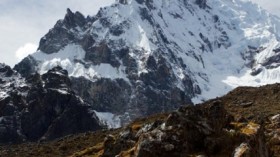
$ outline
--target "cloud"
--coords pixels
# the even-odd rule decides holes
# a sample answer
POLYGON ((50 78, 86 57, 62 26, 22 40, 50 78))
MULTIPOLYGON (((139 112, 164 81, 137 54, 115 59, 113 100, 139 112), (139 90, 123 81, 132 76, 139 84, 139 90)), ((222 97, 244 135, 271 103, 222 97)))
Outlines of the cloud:
POLYGON ((25 45, 19 48, 18 49, 15 53, 15 56, 17 59, 19 61, 26 57, 30 54, 34 53, 37 49, 38 46, 32 43, 26 43, 25 45))

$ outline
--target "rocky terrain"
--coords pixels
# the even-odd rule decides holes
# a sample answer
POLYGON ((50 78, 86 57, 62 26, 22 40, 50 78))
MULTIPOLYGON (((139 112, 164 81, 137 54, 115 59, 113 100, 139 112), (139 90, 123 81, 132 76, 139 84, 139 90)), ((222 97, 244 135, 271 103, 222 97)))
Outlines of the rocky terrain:
POLYGON ((265 157, 280 156, 280 103, 280 84, 275 84, 257 88, 249 87, 240 87, 230 92, 226 95, 195 106, 188 105, 181 107, 175 111, 168 113, 154 115, 146 118, 138 119, 126 126, 122 128, 72 135, 52 141, 47 142, 27 143, 16 145, 0 146, 0 152, 1 156, 50 156, 62 156, 81 157, 85 156, 100 157, 110 157, 114 156, 123 157, 168 157, 172 156, 177 157, 187 156, 194 157, 224 157, 228 156, 241 157, 265 157))
POLYGON ((30 141, 47 140, 52 139, 70 134, 93 130, 91 131, 102 129, 103 125, 102 125, 90 106, 87 104, 71 90, 71 83, 66 70, 64 70, 60 67, 53 68, 43 75, 35 74, 25 79, 21 77, 18 73, 12 70, 9 66, 0 63, 0 118, 0 143, 14 143, 26 141, 30 141))

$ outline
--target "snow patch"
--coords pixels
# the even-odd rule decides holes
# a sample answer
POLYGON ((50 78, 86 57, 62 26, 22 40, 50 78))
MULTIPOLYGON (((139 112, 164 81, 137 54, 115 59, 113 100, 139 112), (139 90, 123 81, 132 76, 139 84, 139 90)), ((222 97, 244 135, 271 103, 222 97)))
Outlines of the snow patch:
POLYGON ((245 154, 247 150, 248 151, 250 149, 247 143, 243 143, 238 147, 236 148, 234 153, 234 157, 240 157, 244 155, 244 152, 245 154))
POLYGON ((2 100, 9 96, 6 92, 1 91, 0 94, 0 100, 2 100))
POLYGON ((61 94, 65 95, 70 94, 68 89, 58 89, 50 88, 50 90, 52 90, 56 91, 61 94))
POLYGON ((73 44, 66 45, 63 49, 56 53, 48 54, 47 54, 39 50, 33 54, 32 55, 35 59, 42 62, 47 61, 54 59, 59 59, 63 60, 68 59, 72 61, 75 59, 79 60, 84 59, 85 55, 85 51, 83 50, 81 46, 73 44))
POLYGON ((279 122, 280 118, 280 114, 277 114, 273 116, 272 115, 271 120, 276 121, 278 120, 279 122))
POLYGON ((105 78, 116 79, 121 78, 127 81, 128 81, 128 79, 125 73, 125 67, 121 66, 118 68, 116 68, 111 65, 107 63, 102 63, 98 65, 91 65, 86 68, 84 64, 88 64, 87 63, 81 64, 83 63, 77 62, 78 60, 83 61, 83 60, 85 56, 85 51, 80 47, 82 46, 70 44, 63 49, 56 53, 52 54, 46 54, 43 52, 39 51, 32 55, 36 60, 40 62, 39 69, 39 73, 42 74, 46 73, 49 70, 57 66, 60 66, 68 71, 69 76, 74 77, 84 77, 92 81, 94 81, 99 78, 105 78))
POLYGON ((3 122, 4 118, 5 119, 3 115, 1 118, 0 116, 0 123, 3 122))
POLYGON ((115 115, 109 112, 98 112, 94 110, 94 112, 99 119, 101 123, 105 125, 109 128, 119 128, 121 127, 121 123, 120 116, 115 115))

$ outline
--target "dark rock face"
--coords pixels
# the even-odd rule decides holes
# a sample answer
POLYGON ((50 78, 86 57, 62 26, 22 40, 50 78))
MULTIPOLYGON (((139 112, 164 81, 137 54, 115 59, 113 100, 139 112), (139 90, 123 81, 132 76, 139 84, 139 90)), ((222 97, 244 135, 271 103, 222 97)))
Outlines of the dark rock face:
POLYGON ((127 0, 119 0, 119 3, 123 4, 127 4, 127 0))
POLYGON ((117 80, 105 79, 101 79, 95 82, 92 82, 84 78, 72 78, 72 83, 73 83, 72 87, 73 89, 76 93, 80 93, 81 97, 85 98, 84 100, 91 104, 96 110, 104 112, 123 113, 124 113, 128 106, 131 92, 132 90, 130 86, 126 82, 121 79, 117 80))
POLYGON ((45 74, 41 76, 37 74, 28 77, 26 82, 16 73, 7 66, 0 67, 0 75, 2 79, 7 81, 0 84, 1 88, 4 87, 2 92, 6 92, 0 96, 0 135, 1 143, 14 142, 20 142, 24 140, 30 140, 32 141, 41 139, 45 139, 49 140, 71 134, 83 132, 91 130, 98 130, 102 128, 97 117, 92 110, 92 108, 87 104, 71 90, 71 84, 66 71, 59 67, 56 67, 52 69, 45 74), (11 84, 11 86, 7 88, 6 84, 11 84))
POLYGON ((79 12, 73 13, 68 7, 67 12, 67 13, 65 17, 63 22, 67 27, 72 28, 77 26, 82 27, 86 24, 86 18, 79 12))
POLYGON ((104 112, 110 112, 121 115, 122 122, 125 124, 135 118, 160 112, 164 112, 168 111, 173 110, 178 106, 186 102, 190 102, 191 103, 187 96, 180 89, 172 87, 161 87, 169 91, 169 92, 160 92, 155 90, 151 87, 146 87, 152 85, 150 82, 144 82, 147 84, 140 83, 136 83, 134 87, 129 84, 121 79, 114 80, 108 79, 101 79, 95 82, 92 82, 84 78, 72 78, 72 89, 82 97, 83 97, 85 101, 92 105, 93 108, 99 111, 104 112), (170 96, 166 97, 169 93, 170 92, 170 96), (124 113, 129 113, 129 115, 123 114, 124 113))
POLYGON ((268 58, 265 62, 265 63, 262 64, 267 67, 269 69, 271 69, 276 68, 280 66, 280 53, 278 53, 278 54, 272 57, 268 58))
POLYGON ((38 49, 48 54, 56 53, 57 52, 63 48, 68 44, 71 42, 76 41, 80 41, 81 39, 74 34, 81 29, 83 30, 87 22, 85 17, 79 12, 74 13, 69 9, 67 9, 67 14, 66 14, 64 19, 57 22, 53 29, 51 29, 45 37, 40 40, 39 47, 38 49))
MULTIPOLYGON (((72 84, 73 89, 83 97, 86 101, 94 106, 98 110, 103 111, 107 111, 115 113, 121 113, 128 112, 130 116, 129 120, 139 117, 155 113, 173 110, 182 104, 191 103, 190 97, 193 95, 192 80, 186 77, 184 80, 185 87, 190 89, 187 92, 183 91, 174 85, 175 77, 170 65, 167 62, 164 57, 159 57, 159 61, 155 61, 155 57, 151 56, 148 58, 145 67, 147 69, 147 73, 138 74, 137 61, 128 55, 131 51, 135 51, 127 48, 114 52, 115 56, 122 60, 123 65, 127 67, 126 70, 127 76, 131 83, 129 83, 121 79, 114 80, 108 79, 101 79, 94 82, 81 78, 72 78, 73 86, 72 84)), ((145 53, 140 51, 136 51, 132 53, 145 53)), ((124 120, 124 124, 128 121, 124 120)))
POLYGON ((114 67, 119 67, 120 65, 120 64, 117 60, 115 55, 108 46, 109 45, 105 42, 102 42, 97 46, 89 48, 87 52, 86 53, 85 57, 85 61, 90 61, 94 64, 109 63, 114 67))
POLYGON ((80 42, 80 43, 82 47, 85 51, 90 51, 92 45, 94 45, 95 41, 92 36, 88 35, 84 37, 83 37, 81 41, 80 42))
POLYGON ((14 72, 10 67, 6 65, 0 64, 0 72, 2 76, 7 77, 11 77, 14 73, 14 72))
POLYGON ((153 0, 136 0, 137 3, 146 5, 149 9, 152 9, 153 7, 153 0))
MULTIPOLYGON (((59 27, 55 27, 55 28, 51 30, 47 36, 46 37, 48 38, 43 38, 40 40, 39 49, 48 54, 54 53, 57 52, 64 47, 70 42, 74 40, 75 38, 75 36, 70 32, 64 29, 59 27), (52 39, 51 40, 47 37, 50 37, 51 35, 52 39), (59 43, 61 44, 56 44, 59 43)), ((59 25, 60 25, 60 21, 56 24, 59 25)))
POLYGON ((207 6, 207 0, 196 0, 195 2, 200 8, 205 9, 207 6))
POLYGON ((276 48, 272 50, 276 53, 279 53, 280 52, 280 48, 276 48))
POLYGON ((36 61, 32 56, 27 56, 29 57, 24 58, 21 62, 15 65, 14 69, 20 73, 23 77, 27 77, 35 73, 36 73, 36 67, 38 63, 36 61))
POLYGON ((45 87, 48 88, 69 88, 71 85, 70 79, 68 77, 68 72, 60 67, 55 67, 47 72, 47 73, 42 75, 42 79, 45 83, 45 87))

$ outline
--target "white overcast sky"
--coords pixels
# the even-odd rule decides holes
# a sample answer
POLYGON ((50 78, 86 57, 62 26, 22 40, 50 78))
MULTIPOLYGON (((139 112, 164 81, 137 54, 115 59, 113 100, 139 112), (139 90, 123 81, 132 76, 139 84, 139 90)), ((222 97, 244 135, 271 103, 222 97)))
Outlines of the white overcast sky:
MULTIPOLYGON (((57 20, 63 18, 66 12, 66 8, 69 8, 73 11, 79 11, 85 15, 93 15, 97 12, 100 7, 109 5, 116 0, 0 0, 0 62, 8 64, 12 66, 18 62, 29 53, 33 52, 37 49, 40 38, 44 36, 48 31, 55 24, 57 20)), ((280 0, 252 0, 259 4, 270 12, 280 17, 280 0)))

